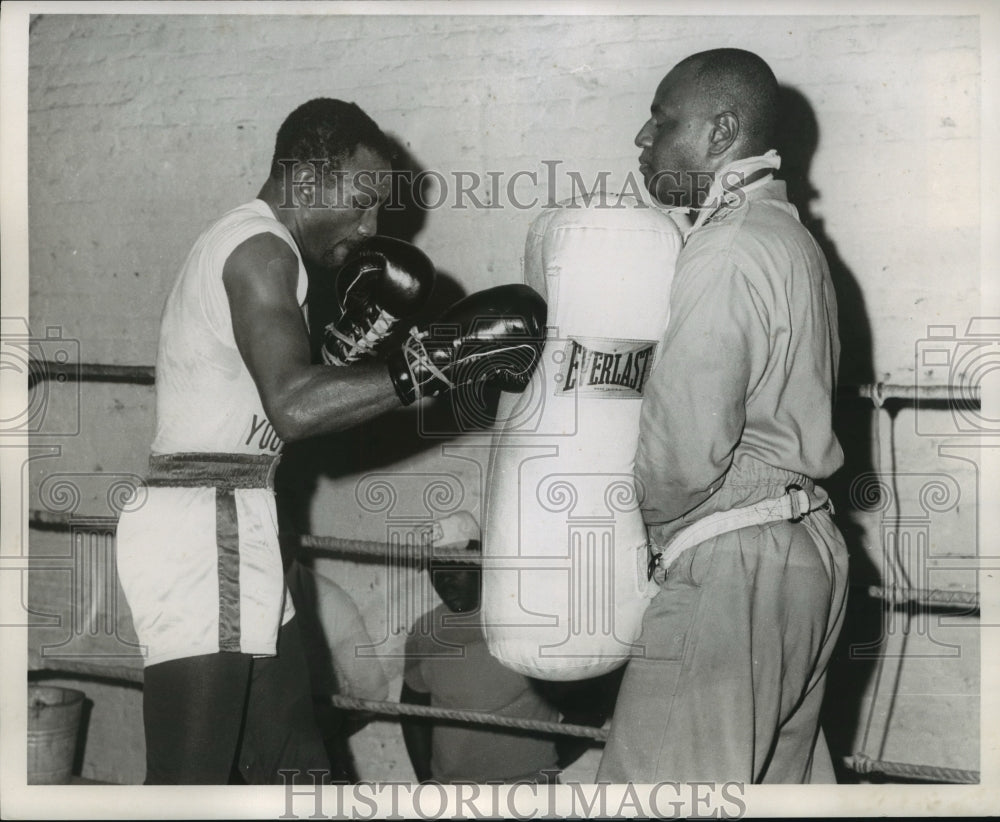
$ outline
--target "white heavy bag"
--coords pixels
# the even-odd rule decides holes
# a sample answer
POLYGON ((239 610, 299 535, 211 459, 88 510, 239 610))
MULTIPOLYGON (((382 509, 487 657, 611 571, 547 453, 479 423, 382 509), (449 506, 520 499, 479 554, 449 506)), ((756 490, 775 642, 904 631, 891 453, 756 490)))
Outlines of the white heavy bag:
POLYGON ((501 396, 486 482, 483 535, 483 622, 489 650, 503 664, 526 675, 549 680, 577 680, 612 671, 635 652, 642 616, 656 586, 647 580, 646 530, 637 506, 633 470, 643 389, 653 367, 668 318, 669 295, 675 263, 682 244, 681 233, 669 215, 629 196, 554 209, 537 218, 528 232, 524 266, 525 281, 547 298, 547 336, 541 362, 525 392, 501 396))

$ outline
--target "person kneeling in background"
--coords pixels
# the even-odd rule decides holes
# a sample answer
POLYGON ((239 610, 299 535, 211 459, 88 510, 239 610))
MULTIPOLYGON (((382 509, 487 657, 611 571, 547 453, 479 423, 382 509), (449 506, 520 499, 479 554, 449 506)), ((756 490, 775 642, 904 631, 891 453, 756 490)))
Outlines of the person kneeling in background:
MULTIPOLYGON (((431 560, 428 570, 434 588, 443 602, 415 621, 406 641, 406 661, 400 702, 449 709, 480 710, 511 717, 554 722, 561 720, 558 709, 543 696, 536 681, 505 667, 489 654, 483 633, 480 613, 481 574, 478 562, 458 563, 431 560)), ((531 731, 406 718, 401 722, 406 749, 419 782, 557 782, 560 768, 560 754, 555 737, 531 731)), ((478 550, 478 540, 469 544, 470 552, 478 550)))

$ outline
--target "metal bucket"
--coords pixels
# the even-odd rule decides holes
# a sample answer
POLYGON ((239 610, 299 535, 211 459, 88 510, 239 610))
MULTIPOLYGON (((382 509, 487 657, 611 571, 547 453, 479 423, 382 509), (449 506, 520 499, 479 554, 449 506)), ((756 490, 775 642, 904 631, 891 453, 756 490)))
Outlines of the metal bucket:
POLYGON ((76 749, 82 709, 85 694, 78 690, 68 688, 43 686, 29 684, 28 692, 27 741, 27 784, 68 784, 71 779, 76 749))

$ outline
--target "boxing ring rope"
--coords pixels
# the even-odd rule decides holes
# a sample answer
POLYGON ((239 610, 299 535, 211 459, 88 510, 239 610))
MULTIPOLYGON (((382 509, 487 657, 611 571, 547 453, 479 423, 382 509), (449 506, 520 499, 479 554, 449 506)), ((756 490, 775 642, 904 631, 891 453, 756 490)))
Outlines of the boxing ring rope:
MULTIPOLYGON (((405 716, 456 721, 464 723, 495 726, 534 731, 541 733, 592 739, 598 742, 606 742, 609 731, 604 728, 510 717, 474 710, 446 709, 388 701, 363 699, 335 694, 327 697, 331 705, 345 710, 389 716, 405 716)), ((957 784, 978 784, 981 778, 978 771, 878 760, 861 754, 843 759, 845 765, 860 774, 878 774, 889 777, 957 784)), ((143 682, 142 670, 120 666, 100 666, 77 660, 69 660, 60 665, 59 672, 123 680, 138 684, 143 682)))
POLYGON ((859 774, 879 774, 889 777, 946 783, 967 784, 980 784, 980 772, 976 771, 914 764, 872 759, 862 754, 855 754, 854 756, 845 758, 844 764, 859 774))
MULTIPOLYGON (((394 550, 399 558, 405 557, 414 561, 433 559, 444 563, 481 564, 481 555, 463 545, 438 545, 431 549, 421 544, 419 531, 413 531, 416 544, 396 543, 308 534, 282 533, 280 539, 285 545, 295 545, 318 555, 345 555, 389 559, 394 550)), ((944 589, 925 589, 917 588, 869 586, 866 592, 870 597, 882 600, 894 607, 914 606, 979 611, 980 598, 978 593, 944 589)), ((33 509, 29 513, 28 526, 39 530, 68 532, 85 524, 88 529, 114 533, 117 521, 112 518, 82 518, 76 515, 33 509)))
POLYGON ((880 599, 885 601, 893 606, 907 606, 911 605, 944 608, 968 608, 976 611, 980 610, 980 597, 978 592, 968 592, 955 590, 939 589, 910 588, 894 586, 889 587, 877 586, 869 586, 867 592, 870 597, 880 599))
MULTIPOLYGON (((42 381, 53 380, 60 382, 107 382, 151 385, 155 384, 155 366, 121 365, 98 363, 62 363, 50 360, 29 359, 28 372, 28 383, 29 389, 42 381)), ((858 399, 870 399, 878 404, 890 400, 912 401, 917 400, 978 404, 981 396, 980 386, 921 385, 883 383, 838 386, 837 400, 858 399)))
MULTIPOLYGON (((362 699, 339 694, 324 695, 332 706, 349 711, 394 716, 411 716, 534 731, 539 733, 588 738, 601 742, 606 741, 609 732, 602 728, 506 716, 480 710, 435 708, 427 706, 381 700, 362 699)), ((106 666, 73 659, 60 661, 59 669, 47 668, 41 670, 47 673, 72 674, 91 677, 120 680, 142 685, 143 679, 143 670, 126 666, 106 666)))
MULTIPOLYGON (((347 555, 364 558, 370 557, 379 559, 404 558, 415 561, 432 559, 436 561, 469 564, 481 564, 480 554, 468 549, 465 544, 439 545, 431 549, 422 543, 420 530, 414 529, 411 533, 417 544, 398 543, 307 534, 282 533, 279 538, 284 545, 300 547, 318 555, 347 555)), ((117 527, 117 519, 110 517, 92 518, 71 514, 33 509, 29 511, 28 523, 31 528, 44 531, 67 532, 83 527, 95 532, 114 533, 117 527)))
POLYGON ((28 370, 28 388, 32 388, 40 382, 51 380, 62 383, 69 382, 108 382, 141 385, 155 385, 155 366, 119 365, 96 363, 64 363, 48 360, 29 359, 28 370))
MULTIPOLYGON (((481 564, 480 555, 461 544, 436 546, 431 549, 424 544, 419 529, 413 529, 412 534, 417 544, 399 543, 306 534, 282 533, 279 540, 286 545, 295 545, 318 554, 349 555, 363 557, 389 558, 395 554, 416 560, 432 558, 436 561, 481 564)), ((44 531, 69 532, 82 527, 101 533, 115 533, 118 521, 112 517, 84 517, 79 515, 30 509, 28 523, 31 528, 44 531)))
POLYGON ((838 399, 867 399, 872 401, 877 407, 887 401, 931 401, 948 402, 956 404, 966 402, 977 406, 981 398, 981 390, 979 385, 923 385, 880 383, 841 386, 837 388, 838 399))
POLYGON ((432 708, 434 707, 387 701, 364 699, 335 694, 328 697, 332 705, 347 710, 397 716, 407 716, 451 720, 474 724, 485 724, 511 728, 536 731, 540 733, 562 735, 593 739, 602 742, 607 740, 608 731, 603 728, 505 716, 477 710, 432 708))
MULTIPOLYGON (((329 695, 331 705, 346 710, 394 716, 410 716, 494 725, 606 741, 608 732, 602 728, 505 717, 481 711, 444 709, 386 701, 360 699, 341 695, 329 695)), ((350 539, 329 536, 281 534, 282 542, 297 542, 304 550, 386 558, 388 551, 425 560, 480 562, 480 556, 463 546, 435 546, 431 552, 426 541, 415 531, 416 544, 350 539)), ((879 383, 840 386, 837 401, 853 399, 871 400, 879 417, 887 401, 917 402, 921 401, 978 407, 982 395, 979 386, 920 385, 879 383)), ((878 774, 886 777, 960 784, 979 784, 980 774, 976 771, 883 760, 865 755, 874 707, 880 687, 883 661, 881 657, 861 751, 841 760, 846 767, 861 775, 878 774)), ((62 383, 91 381, 146 385, 155 385, 155 367, 88 363, 66 363, 30 359, 28 374, 29 390, 47 379, 62 383)), ((866 593, 892 607, 920 606, 979 610, 979 593, 912 587, 897 557, 891 555, 892 572, 901 574, 905 585, 869 586, 866 593)), ((142 683, 142 671, 124 666, 103 666, 75 660, 64 660, 58 671, 142 683)), ((81 518, 37 510, 29 512, 29 526, 45 530, 68 531, 83 524, 81 518)), ((115 531, 114 519, 86 520, 87 527, 115 531)), ((876 439, 879 444, 879 469, 882 465, 880 426, 876 419, 876 439)))
MULTIPOLYGON (((399 717, 403 716, 461 722, 469 724, 497 726, 548 734, 592 739, 599 743, 606 742, 609 733, 607 728, 515 718, 474 710, 446 709, 389 701, 363 699, 336 694, 326 696, 331 705, 348 711, 399 717)), ((847 767, 862 775, 877 774, 887 777, 960 784, 979 784, 980 772, 936 766, 878 760, 859 753, 841 760, 847 767)), ((101 666, 78 660, 66 660, 57 668, 42 669, 41 673, 72 674, 125 681, 141 685, 143 678, 143 670, 121 666, 101 666)))
MULTIPOLYGON (((282 533, 280 539, 287 545, 295 545, 316 554, 346 555, 387 559, 392 551, 415 561, 431 559, 446 563, 481 564, 481 555, 462 545, 439 545, 430 549, 419 543, 420 533, 413 531, 418 544, 396 543, 308 534, 282 533)), ((869 586, 866 592, 870 597, 882 600, 894 607, 911 606, 978 611, 980 606, 979 593, 945 589, 869 586)), ((112 518, 82 518, 78 516, 33 509, 29 513, 28 526, 39 530, 67 532, 86 524, 87 529, 114 533, 117 521, 112 518)))

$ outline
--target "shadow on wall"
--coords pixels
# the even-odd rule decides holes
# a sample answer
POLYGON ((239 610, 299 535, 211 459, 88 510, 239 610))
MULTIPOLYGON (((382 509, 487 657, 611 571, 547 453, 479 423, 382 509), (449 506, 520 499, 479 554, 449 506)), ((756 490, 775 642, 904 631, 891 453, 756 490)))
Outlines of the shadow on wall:
MULTIPOLYGON (((312 533, 309 511, 320 477, 334 478, 363 471, 383 469, 402 460, 437 447, 465 431, 488 429, 495 417, 498 392, 455 391, 423 405, 404 408, 370 420, 350 430, 285 446, 276 481, 280 527, 283 532, 312 533)), ((427 175, 421 176, 422 166, 395 137, 396 153, 393 168, 398 177, 394 180, 391 208, 383 207, 379 215, 379 233, 416 244, 415 239, 426 223, 427 192, 414 189, 414 180, 420 187, 430 184, 427 175)), ((336 317, 335 271, 315 269, 309 271, 308 309, 314 361, 318 362, 323 328, 336 317)), ((413 326, 426 327, 466 293, 454 275, 438 268, 432 293, 426 304, 397 328, 385 347, 399 346, 413 326)))
MULTIPOLYGON (((858 781, 856 775, 840 766, 841 757, 848 756, 861 718, 862 698, 877 661, 872 653, 852 660, 852 649, 877 645, 882 625, 882 606, 862 593, 865 586, 878 579, 878 572, 868 556, 865 531, 845 515, 852 509, 851 486, 855 477, 874 470, 872 452, 872 409, 867 403, 846 396, 837 402, 833 423, 845 455, 845 464, 835 475, 823 483, 840 515, 836 519, 849 549, 851 589, 844 627, 829 671, 823 722, 840 782, 858 781)), ((871 328, 863 294, 855 276, 838 253, 836 245, 826 232, 822 219, 812 213, 812 203, 821 197, 810 181, 810 168, 820 138, 816 116, 809 102, 796 88, 781 87, 781 130, 777 148, 783 160, 779 176, 786 181, 789 199, 798 209, 801 220, 815 238, 826 256, 837 297, 841 353, 838 379, 841 386, 875 382, 871 328)))
POLYGON ((428 188, 431 182, 427 176, 418 177, 423 169, 406 146, 394 135, 388 135, 394 147, 395 155, 392 164, 394 177, 389 201, 381 209, 379 215, 379 232, 411 243, 426 224, 427 214, 423 204, 428 202, 428 188), (414 181, 419 179, 420 183, 414 187, 414 181))

